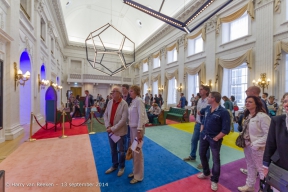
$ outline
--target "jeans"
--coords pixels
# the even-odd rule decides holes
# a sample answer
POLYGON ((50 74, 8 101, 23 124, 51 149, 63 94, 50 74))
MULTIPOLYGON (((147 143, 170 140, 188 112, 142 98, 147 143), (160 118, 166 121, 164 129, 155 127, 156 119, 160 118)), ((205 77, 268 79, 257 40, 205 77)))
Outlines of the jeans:
POLYGON ((148 115, 149 123, 153 123, 153 119, 154 117, 158 117, 159 116, 154 114, 150 114, 148 115))
POLYGON ((212 137, 209 136, 202 133, 200 137, 200 149, 199 147, 200 152, 199 153, 203 169, 203 172, 205 176, 211 175, 210 174, 210 170, 208 160, 206 156, 207 151, 209 151, 209 146, 210 148, 212 153, 212 157, 213 163, 211 181, 217 183, 218 183, 220 175, 220 151, 223 139, 217 140, 219 141, 214 141, 212 137))
MULTIPOLYGON (((190 157, 197 159, 196 158, 196 154, 197 150, 198 142, 200 138, 200 131, 201 125, 200 123, 196 123, 194 128, 194 132, 192 136, 191 143, 191 150, 190 157)), ((206 155, 209 163, 210 156, 210 152, 211 151, 207 150, 207 154, 206 155)))
POLYGON ((118 168, 118 165, 120 168, 124 168, 125 166, 125 150, 124 146, 126 138, 126 136, 121 136, 120 140, 116 143, 109 137, 109 133, 108 136, 110 147, 112 159, 112 165, 114 168, 118 168), (118 151, 119 153, 119 159, 118 156, 118 151))
POLYGON ((130 145, 130 139, 131 141, 130 136, 130 126, 128 125, 127 124, 128 128, 128 133, 126 134, 125 147, 125 151, 127 151, 130 145))
POLYGON ((89 107, 85 108, 85 112, 86 110, 85 115, 85 116, 86 121, 89 117, 90 119, 90 116, 91 108, 87 108, 89 107))

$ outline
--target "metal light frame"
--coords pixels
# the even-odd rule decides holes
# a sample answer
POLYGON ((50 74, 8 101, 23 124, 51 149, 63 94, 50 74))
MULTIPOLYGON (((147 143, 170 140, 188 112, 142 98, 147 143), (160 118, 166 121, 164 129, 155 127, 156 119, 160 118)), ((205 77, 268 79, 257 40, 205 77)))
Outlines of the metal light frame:
POLYGON ((97 29, 89 34, 85 41, 87 62, 88 61, 89 62, 93 69, 95 69, 99 71, 108 75, 112 76, 126 69, 132 65, 135 61, 135 43, 112 25, 108 23, 107 24, 97 29), (107 49, 104 44, 100 36, 100 35, 106 31, 109 27, 111 27, 118 32, 123 36, 123 38, 118 50, 112 49, 107 49), (118 55, 121 61, 122 65, 122 66, 114 71, 111 70, 106 67, 103 63, 103 59, 105 55, 106 54, 111 54, 118 55), (123 51, 123 47, 126 40, 129 40, 133 45, 133 61, 128 63, 127 62, 124 55, 123 51), (92 40, 94 51, 94 58, 93 60, 89 59, 88 50, 88 46, 87 41, 92 40), (95 36, 99 38, 104 50, 104 51, 97 49, 97 48, 94 41, 95 36), (110 72, 109 73, 96 68, 100 65, 110 72), (101 61, 96 61, 97 54, 103 54, 100 60, 101 61), (97 32, 99 32, 99 33, 95 35, 92 34, 97 32))
POLYGON ((216 0, 208 0, 195 12, 189 17, 186 21, 182 22, 178 20, 161 13, 160 12, 162 8, 164 0, 162 3, 159 12, 141 4, 131 0, 123 0, 124 3, 141 11, 147 14, 164 22, 187 33, 191 33, 192 32, 205 22, 222 9, 234 0, 228 0, 223 4, 216 10, 213 12, 203 20, 196 26, 190 30, 188 27, 189 22, 190 23, 200 14, 212 3, 216 0))

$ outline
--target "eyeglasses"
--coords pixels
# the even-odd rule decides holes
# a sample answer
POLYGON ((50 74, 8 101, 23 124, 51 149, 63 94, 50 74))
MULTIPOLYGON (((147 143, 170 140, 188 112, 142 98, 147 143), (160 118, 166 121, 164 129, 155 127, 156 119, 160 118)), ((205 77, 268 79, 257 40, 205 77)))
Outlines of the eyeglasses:
POLYGON ((112 91, 112 93, 118 92, 121 93, 119 91, 112 91))

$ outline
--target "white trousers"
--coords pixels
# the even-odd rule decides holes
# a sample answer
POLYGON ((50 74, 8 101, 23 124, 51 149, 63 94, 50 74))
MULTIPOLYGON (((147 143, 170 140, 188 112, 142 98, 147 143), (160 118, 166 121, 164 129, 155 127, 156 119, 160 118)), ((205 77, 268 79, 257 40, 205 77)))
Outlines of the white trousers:
MULTIPOLYGON (((139 153, 134 152, 134 151, 132 152, 133 158, 133 170, 134 178, 139 181, 142 181, 144 178, 144 159, 142 151, 142 148, 139 153)), ((130 127, 130 136, 131 142, 133 142, 135 138, 136 136, 137 138, 137 128, 134 128, 130 127)), ((144 127, 143 134, 143 140, 144 142, 144 137, 145 129, 144 127)), ((143 149, 144 145, 144 143, 142 147, 143 149)))
POLYGON ((263 158, 264 150, 255 150, 250 147, 250 145, 244 148, 245 159, 247 164, 247 174, 246 185, 254 188, 255 182, 256 184, 257 173, 259 173, 259 175, 260 179, 264 179, 263 164, 263 158))

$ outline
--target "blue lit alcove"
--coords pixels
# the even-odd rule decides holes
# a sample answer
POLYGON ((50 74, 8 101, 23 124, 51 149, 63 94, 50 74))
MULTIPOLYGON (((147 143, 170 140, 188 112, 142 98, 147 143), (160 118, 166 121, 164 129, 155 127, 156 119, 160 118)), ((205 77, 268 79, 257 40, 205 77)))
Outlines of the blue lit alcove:
MULTIPOLYGON (((60 90, 58 91, 57 92, 57 98, 58 96, 57 105, 58 109, 61 105, 61 90, 60 90)), ((56 82, 59 87, 60 85, 60 79, 57 75, 56 80, 56 82)))
POLYGON ((23 51, 20 57, 20 64, 19 66, 22 71, 23 74, 27 72, 25 71, 29 71, 31 76, 29 80, 25 82, 25 86, 21 86, 21 85, 18 86, 19 90, 19 96, 20 104, 19 102, 20 108, 20 123, 21 125, 28 124, 30 123, 31 105, 32 95, 31 97, 32 92, 31 85, 32 80, 36 78, 33 77, 33 73, 31 71, 31 64, 29 55, 27 51, 23 51))
MULTIPOLYGON (((45 95, 46 87, 44 87, 44 90, 41 86, 40 91, 40 107, 41 113, 44 117, 45 115, 45 95)), ((45 67, 44 63, 43 63, 40 70, 40 80, 44 79, 45 81, 46 79, 46 74, 45 67)))

